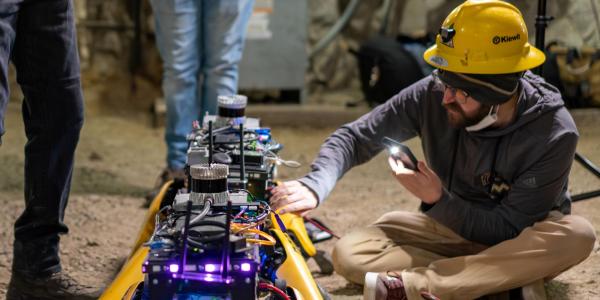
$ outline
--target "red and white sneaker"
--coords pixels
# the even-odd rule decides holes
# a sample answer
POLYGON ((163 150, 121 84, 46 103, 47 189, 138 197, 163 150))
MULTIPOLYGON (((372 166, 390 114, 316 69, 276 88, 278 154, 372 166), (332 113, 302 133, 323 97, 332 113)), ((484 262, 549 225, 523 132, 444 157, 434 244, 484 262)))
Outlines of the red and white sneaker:
MULTIPOLYGON (((395 272, 380 273, 368 272, 365 276, 365 281, 363 293, 364 300, 407 300, 406 290, 400 274, 395 272)), ((441 300, 429 292, 422 291, 420 294, 423 299, 430 300, 441 300)))

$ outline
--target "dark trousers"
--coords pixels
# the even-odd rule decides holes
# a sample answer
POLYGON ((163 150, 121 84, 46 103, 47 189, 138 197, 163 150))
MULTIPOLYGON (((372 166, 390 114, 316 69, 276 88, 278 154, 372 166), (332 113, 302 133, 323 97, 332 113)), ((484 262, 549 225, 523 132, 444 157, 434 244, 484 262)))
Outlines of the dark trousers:
POLYGON ((74 154, 83 122, 83 98, 81 89, 79 65, 72 2, 68 0, 0 0, 0 137, 5 131, 3 122, 9 91, 7 76, 8 64, 12 61, 16 68, 18 82, 24 94, 22 112, 27 140, 25 147, 25 210, 15 223, 15 233, 13 271, 26 276, 45 276, 61 270, 58 251, 59 235, 69 232, 63 221, 65 208, 67 204, 73 166, 74 154))

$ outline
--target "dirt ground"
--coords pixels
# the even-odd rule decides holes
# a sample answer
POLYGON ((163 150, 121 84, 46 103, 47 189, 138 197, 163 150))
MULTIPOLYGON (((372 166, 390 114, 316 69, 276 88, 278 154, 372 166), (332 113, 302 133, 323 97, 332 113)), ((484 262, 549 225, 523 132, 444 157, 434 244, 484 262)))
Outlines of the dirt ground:
MULTIPOLYGON (((87 116, 77 154, 72 193, 66 215, 66 222, 70 228, 70 233, 62 238, 61 251, 64 268, 85 283, 101 286, 109 284, 121 262, 128 254, 145 212, 142 206, 143 196, 154 181, 163 166, 164 149, 161 129, 151 129, 148 117, 144 114, 102 109, 98 107, 100 95, 86 90, 87 116)), ((389 174, 384 155, 380 155, 372 161, 349 172, 339 183, 330 197, 313 215, 325 221, 337 234, 342 235, 356 228, 370 223, 383 213, 393 210, 417 211, 418 201, 404 190, 389 174)), ((6 125, 8 131, 0 148, 0 243, 0 300, 4 296, 9 279, 12 253, 13 224, 23 208, 23 147, 25 141, 18 100, 9 104, 6 125)), ((296 178, 306 172, 320 145, 336 127, 318 128, 304 127, 272 127, 273 135, 285 146, 282 157, 297 160, 304 165, 299 169, 280 168, 280 179, 296 178)), ((551 299, 600 299, 600 251, 597 244, 590 258, 551 281, 546 287, 551 299)), ((573 111, 581 136, 578 151, 600 165, 600 110, 573 111)), ((334 299, 361 299, 361 288, 348 283, 338 275, 326 276, 316 273, 316 265, 309 263, 317 281, 327 289, 334 299)), ((600 181, 576 164, 571 173, 571 192, 576 193, 599 189, 600 181)), ((584 216, 594 224, 597 232, 600 228, 600 197, 574 204, 573 213, 584 216)), ((320 249, 331 251, 334 240, 316 245, 320 249)), ((408 143, 415 150, 419 149, 419 141, 413 140, 408 143)), ((416 151, 419 158, 423 157, 421 151, 416 151)))

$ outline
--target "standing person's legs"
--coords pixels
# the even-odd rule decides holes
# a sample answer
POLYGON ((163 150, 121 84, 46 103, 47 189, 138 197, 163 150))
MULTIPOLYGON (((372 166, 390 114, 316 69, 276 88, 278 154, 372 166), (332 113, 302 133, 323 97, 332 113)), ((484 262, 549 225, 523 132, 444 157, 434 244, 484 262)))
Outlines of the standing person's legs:
POLYGON ((162 87, 167 107, 165 138, 167 146, 167 165, 170 170, 182 170, 185 165, 187 146, 186 136, 191 130, 193 121, 200 117, 200 105, 198 97, 198 87, 201 53, 199 37, 200 29, 199 15, 200 11, 200 2, 195 0, 151 0, 155 17, 157 46, 163 61, 164 70, 162 87))
POLYGON ((564 216, 557 212, 552 212, 546 220, 537 223, 521 232, 516 238, 502 242, 476 254, 439 260, 433 262, 427 266, 408 269, 401 272, 407 294, 409 299, 419 299, 419 291, 428 291, 443 299, 473 299, 484 295, 507 290, 532 283, 541 279, 553 277, 586 259, 592 250, 596 239, 593 226, 582 217, 570 215, 564 216))
POLYGON ((336 243, 332 256, 336 272, 352 282, 363 284, 366 272, 384 272, 428 265, 432 262, 445 258, 477 253, 488 247, 468 241, 458 235, 451 230, 423 214, 400 211, 386 213, 374 223, 366 228, 362 228, 343 237, 336 243))
POLYGON ((67 233, 68 229, 63 220, 69 194, 75 151, 83 121, 83 99, 81 89, 78 56, 72 4, 69 0, 50 0, 48 1, 25 1, 21 6, 18 14, 17 31, 13 59, 17 72, 17 81, 20 85, 24 95, 22 113, 28 142, 25 147, 25 193, 26 209, 15 223, 15 234, 13 272, 21 273, 28 276, 45 276, 61 271, 59 255, 59 234, 67 233))
POLYGON ((238 66, 242 56, 248 21, 251 15, 254 0, 202 0, 202 44, 204 56, 202 62, 203 82, 201 92, 202 113, 216 114, 217 106, 217 96, 222 95, 233 95, 237 93, 238 75, 238 66))
POLYGON ((75 151, 83 121, 83 103, 72 1, 66 0, 26 1, 19 5, 16 29, 16 37, 12 56, 17 72, 17 81, 20 85, 24 95, 22 112, 28 141, 25 147, 25 210, 15 223, 15 233, 13 271, 7 294, 7 300, 44 299, 97 299, 100 294, 98 290, 78 283, 61 270, 59 255, 59 235, 69 232, 63 221, 71 183, 75 151))

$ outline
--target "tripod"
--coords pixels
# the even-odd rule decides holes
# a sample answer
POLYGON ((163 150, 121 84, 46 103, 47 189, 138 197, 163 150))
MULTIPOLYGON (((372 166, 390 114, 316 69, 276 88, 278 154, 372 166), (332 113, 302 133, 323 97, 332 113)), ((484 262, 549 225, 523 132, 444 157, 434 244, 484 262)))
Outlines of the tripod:
MULTIPOLYGON (((545 30, 548 23, 554 18, 546 15, 546 0, 538 0, 538 13, 535 24, 536 29, 535 44, 536 47, 541 50, 545 49, 545 30)), ((584 156, 578 153, 575 153, 575 160, 581 164, 585 168, 597 177, 600 177, 600 169, 584 156)), ((572 196, 572 202, 589 199, 595 197, 600 196, 600 189, 593 191, 579 194, 572 196)), ((533 71, 537 74, 541 76, 543 66, 542 64, 533 71)))

